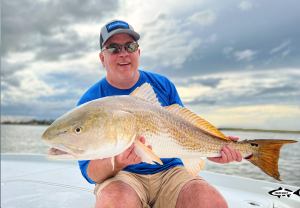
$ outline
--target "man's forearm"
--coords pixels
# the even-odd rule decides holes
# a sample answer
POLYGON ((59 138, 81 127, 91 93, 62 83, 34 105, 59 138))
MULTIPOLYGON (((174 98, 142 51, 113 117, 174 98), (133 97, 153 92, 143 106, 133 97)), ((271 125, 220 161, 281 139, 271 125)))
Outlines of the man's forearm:
POLYGON ((87 170, 87 174, 89 178, 95 182, 100 183, 104 182, 105 180, 114 176, 120 171, 124 168, 122 167, 115 166, 113 171, 112 169, 111 158, 105 158, 107 159, 97 160, 91 160, 88 166, 87 170))

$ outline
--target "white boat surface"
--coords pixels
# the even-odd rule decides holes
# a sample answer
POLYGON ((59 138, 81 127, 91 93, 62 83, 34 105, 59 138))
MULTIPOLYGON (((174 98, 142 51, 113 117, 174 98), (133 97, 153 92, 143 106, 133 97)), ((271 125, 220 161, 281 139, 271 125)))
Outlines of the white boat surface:
MULTIPOLYGON (((44 155, 18 154, 1 154, 1 208, 51 208, 55 207, 64 208, 93 208, 95 205, 94 185, 88 183, 82 176, 77 161, 48 161, 44 155)), ((205 180, 219 190, 226 200, 230 208, 295 208, 300 207, 300 197, 293 194, 289 197, 285 196, 278 197, 270 195, 269 192, 280 187, 296 191, 299 187, 244 178, 203 171, 199 173, 205 180)))

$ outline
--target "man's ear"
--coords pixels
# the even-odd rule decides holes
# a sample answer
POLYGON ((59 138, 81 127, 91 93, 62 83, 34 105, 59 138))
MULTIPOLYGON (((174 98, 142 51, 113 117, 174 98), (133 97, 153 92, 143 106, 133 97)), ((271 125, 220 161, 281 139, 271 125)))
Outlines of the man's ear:
POLYGON ((104 56, 102 52, 100 52, 99 55, 99 57, 101 61, 104 68, 105 68, 104 56))

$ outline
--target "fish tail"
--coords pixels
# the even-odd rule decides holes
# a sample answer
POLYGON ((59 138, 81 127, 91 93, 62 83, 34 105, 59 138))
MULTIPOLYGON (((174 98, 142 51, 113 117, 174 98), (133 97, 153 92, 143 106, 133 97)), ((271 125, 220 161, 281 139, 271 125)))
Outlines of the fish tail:
POLYGON ((275 179, 282 181, 282 180, 278 171, 278 161, 279 157, 280 149, 284 144, 291 143, 295 143, 298 141, 288 140, 251 140, 253 141, 248 141, 252 146, 252 148, 256 151, 253 151, 254 153, 246 158, 244 159, 246 159, 256 166, 257 166, 264 172, 275 179))

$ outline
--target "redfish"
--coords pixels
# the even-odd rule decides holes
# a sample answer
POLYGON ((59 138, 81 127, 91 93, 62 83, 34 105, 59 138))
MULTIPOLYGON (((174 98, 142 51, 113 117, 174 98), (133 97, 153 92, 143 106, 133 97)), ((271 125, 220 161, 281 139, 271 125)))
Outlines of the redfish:
POLYGON ((151 85, 146 83, 136 89, 129 95, 105 97, 91 101, 77 107, 56 120, 45 132, 42 137, 43 142, 47 145, 51 147, 47 155, 48 160, 90 160, 107 158, 112 157, 112 165, 115 156, 121 153, 134 143, 134 147, 136 154, 142 158, 142 162, 146 162, 155 165, 163 164, 159 158, 180 158, 188 171, 193 175, 197 175, 204 165, 204 161, 200 157, 217 157, 221 156, 222 147, 229 145, 240 152, 244 158, 259 168, 268 175, 278 180, 281 180, 278 170, 279 149, 285 144, 298 142, 291 140, 246 140, 238 142, 234 142, 225 136, 215 127, 200 117, 189 110, 177 104, 164 107, 161 106, 151 85), (137 139, 138 135, 145 137, 147 142, 145 146, 137 139), (152 145, 152 151, 146 146, 147 145, 152 145))

